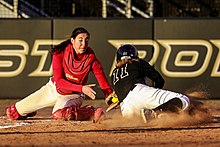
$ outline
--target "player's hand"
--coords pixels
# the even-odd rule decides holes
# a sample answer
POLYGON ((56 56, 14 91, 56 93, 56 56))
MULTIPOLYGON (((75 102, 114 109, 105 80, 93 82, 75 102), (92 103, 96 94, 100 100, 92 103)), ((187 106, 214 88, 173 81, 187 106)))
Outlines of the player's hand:
POLYGON ((95 97, 96 93, 91 87, 93 87, 97 85, 95 84, 87 84, 89 85, 84 85, 82 88, 82 92, 89 97, 94 100, 96 96, 95 97))

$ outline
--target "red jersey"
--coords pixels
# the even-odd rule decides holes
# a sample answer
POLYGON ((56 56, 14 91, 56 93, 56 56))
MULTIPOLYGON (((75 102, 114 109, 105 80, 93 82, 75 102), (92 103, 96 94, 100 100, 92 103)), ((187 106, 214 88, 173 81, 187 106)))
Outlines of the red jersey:
POLYGON ((112 92, 112 90, 107 80, 100 62, 96 57, 92 49, 88 47, 86 52, 83 54, 76 54, 74 48, 73 50, 72 44, 69 44, 64 51, 58 54, 53 54, 52 62, 53 74, 52 81, 55 82, 57 90, 60 94, 70 94, 76 92, 82 92, 82 86, 86 84, 88 79, 89 72, 92 71, 96 78, 100 86, 106 97, 112 92))

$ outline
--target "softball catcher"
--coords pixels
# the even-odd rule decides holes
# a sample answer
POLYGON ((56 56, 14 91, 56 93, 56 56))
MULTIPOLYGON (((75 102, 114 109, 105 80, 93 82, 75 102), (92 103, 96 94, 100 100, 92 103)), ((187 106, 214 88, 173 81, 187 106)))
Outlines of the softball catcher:
POLYGON ((27 117, 33 117, 39 109, 47 107, 53 107, 52 114, 52 118, 56 120, 88 120, 92 119, 95 123, 103 116, 103 112, 102 108, 95 108, 92 106, 87 106, 81 107, 86 95, 92 99, 95 99, 96 92, 92 88, 96 84, 86 84, 87 82, 90 71, 92 71, 96 78, 106 98, 113 91, 108 82, 105 76, 102 66, 100 62, 96 57, 93 50, 88 46, 90 34, 86 29, 82 28, 76 28, 72 33, 71 37, 67 40, 62 42, 51 50, 52 56, 52 62, 53 76, 49 79, 48 83, 32 94, 28 96, 20 101, 9 107, 6 112, 8 118, 14 120, 27 119, 27 117))
POLYGON ((135 116, 143 116, 145 123, 149 118, 155 117, 159 114, 163 112, 170 112, 177 113, 180 111, 186 110, 189 106, 190 102, 189 98, 185 95, 178 93, 162 89, 164 85, 165 81, 157 70, 147 62, 141 59, 139 59, 137 50, 134 46, 129 44, 125 44, 120 47, 117 51, 117 59, 116 57, 117 62, 116 67, 113 71, 111 78, 113 88, 118 98, 117 104, 119 104, 121 108, 121 112, 123 117, 129 118, 135 116), (149 86, 146 82, 146 78, 148 78, 154 82, 154 86, 149 86))

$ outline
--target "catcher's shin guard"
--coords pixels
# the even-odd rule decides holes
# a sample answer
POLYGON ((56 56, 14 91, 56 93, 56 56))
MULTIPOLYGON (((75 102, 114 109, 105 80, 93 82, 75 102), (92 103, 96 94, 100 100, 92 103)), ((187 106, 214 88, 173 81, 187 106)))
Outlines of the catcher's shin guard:
POLYGON ((98 121, 104 113, 103 114, 102 108, 95 109, 93 106, 86 106, 82 107, 73 106, 69 107, 65 107, 61 109, 59 109, 52 114, 52 118, 56 120, 66 120, 83 121, 94 119, 93 120, 94 123, 98 122, 98 121))
POLYGON ((61 109, 59 109, 53 113, 51 117, 55 120, 64 120, 64 121, 73 119, 76 117, 74 116, 76 115, 72 114, 72 107, 65 107, 61 109))
POLYGON ((15 120, 24 120, 28 118, 26 117, 32 117, 36 115, 36 112, 34 112, 30 113, 25 116, 21 116, 18 112, 15 106, 15 104, 11 105, 11 106, 7 108, 6 113, 8 119, 15 120))
POLYGON ((99 121, 102 117, 103 115, 104 117, 104 113, 102 108, 98 108, 96 109, 92 106, 85 106, 83 107, 75 107, 75 109, 74 113, 76 117, 75 120, 81 121, 88 120, 93 120, 94 123, 100 122, 99 121))
POLYGON ((75 115, 75 120, 78 121, 83 121, 90 120, 93 116, 95 112, 95 110, 93 106, 85 106, 83 107, 75 107, 73 108, 73 112, 75 115))

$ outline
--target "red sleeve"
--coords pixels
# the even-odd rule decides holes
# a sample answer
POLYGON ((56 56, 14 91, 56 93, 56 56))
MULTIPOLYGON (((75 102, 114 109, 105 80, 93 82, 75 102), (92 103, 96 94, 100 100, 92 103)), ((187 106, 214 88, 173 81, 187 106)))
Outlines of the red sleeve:
POLYGON ((114 91, 112 89, 108 82, 103 69, 101 64, 99 60, 97 59, 95 59, 92 65, 92 70, 102 90, 105 96, 106 97, 114 91))
POLYGON ((54 54, 53 57, 52 62, 53 74, 53 78, 56 84, 57 89, 61 88, 62 89, 66 91, 69 91, 82 92, 82 85, 80 85, 74 84, 68 81, 65 77, 63 68, 62 64, 63 60, 63 53, 59 53, 61 54, 54 54))

